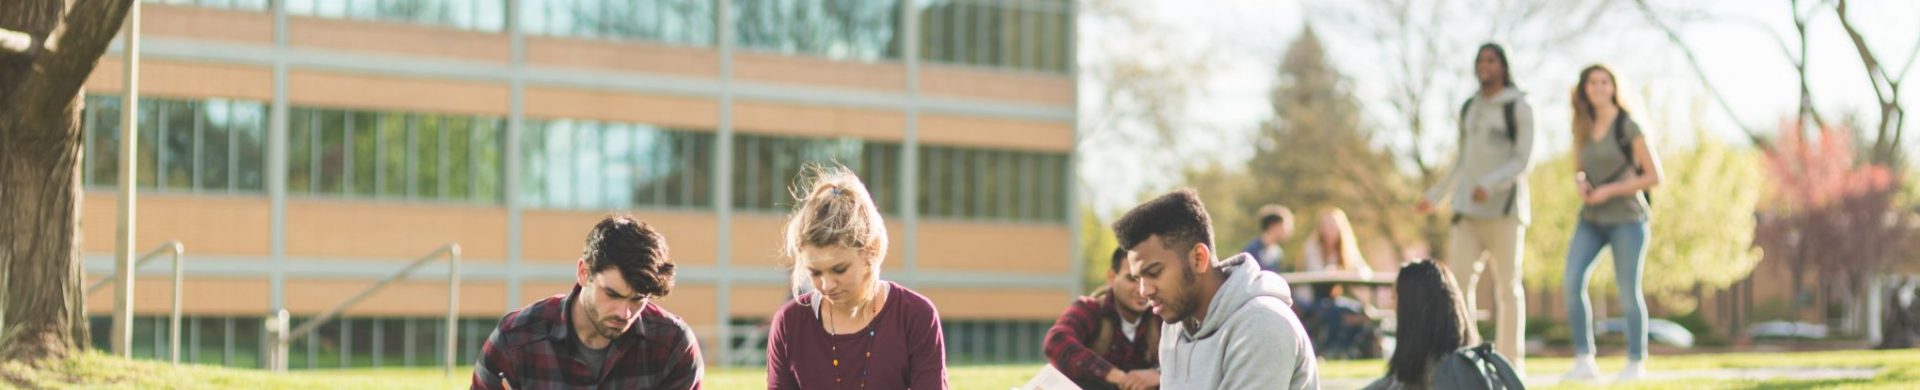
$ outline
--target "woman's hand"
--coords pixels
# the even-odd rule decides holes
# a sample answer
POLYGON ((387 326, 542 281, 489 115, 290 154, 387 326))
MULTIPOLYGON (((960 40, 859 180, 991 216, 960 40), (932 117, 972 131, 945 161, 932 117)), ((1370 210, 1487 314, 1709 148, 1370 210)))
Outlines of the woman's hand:
POLYGON ((1618 187, 1612 184, 1594 188, 1590 188, 1583 196, 1584 203, 1588 205, 1597 205, 1603 203, 1616 196, 1618 191, 1618 187))

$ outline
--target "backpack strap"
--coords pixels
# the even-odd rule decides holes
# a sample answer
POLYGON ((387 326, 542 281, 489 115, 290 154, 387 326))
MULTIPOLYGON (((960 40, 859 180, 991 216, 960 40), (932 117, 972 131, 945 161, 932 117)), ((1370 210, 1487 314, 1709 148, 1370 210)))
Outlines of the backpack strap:
MULTIPOLYGON (((1510 101, 1503 105, 1503 110, 1506 129, 1507 140, 1512 144, 1517 143, 1517 128, 1515 118, 1515 106, 1518 101, 1510 101)), ((1508 192, 1509 196, 1504 208, 1504 215, 1512 215, 1514 211, 1515 205, 1518 195, 1517 188, 1520 180, 1516 180, 1508 192)))
POLYGON ((1507 140, 1511 143, 1517 142, 1517 128, 1515 118, 1515 106, 1518 101, 1511 101, 1503 104, 1503 109, 1507 140))

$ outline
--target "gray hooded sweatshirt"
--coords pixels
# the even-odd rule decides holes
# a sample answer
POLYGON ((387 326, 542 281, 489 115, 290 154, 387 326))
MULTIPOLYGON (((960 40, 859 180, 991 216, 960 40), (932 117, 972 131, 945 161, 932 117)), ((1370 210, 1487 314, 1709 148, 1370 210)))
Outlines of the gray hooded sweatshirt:
POLYGON ((1462 123, 1462 134, 1452 167, 1426 194, 1427 200, 1437 206, 1451 198, 1452 209, 1459 215, 1488 219, 1516 219, 1522 226, 1530 223, 1530 207, 1525 177, 1534 165, 1532 155, 1534 147, 1533 114, 1530 106, 1524 99, 1525 93, 1509 86, 1491 100, 1476 94, 1468 104, 1462 123), (1504 105, 1514 103, 1514 138, 1508 139, 1504 105), (1476 187, 1489 192, 1485 202, 1474 202, 1471 195, 1476 187))
POLYGON ((1319 389, 1315 357, 1310 340, 1302 324, 1291 309, 1292 298, 1287 283, 1275 274, 1262 271, 1249 255, 1239 254, 1220 263, 1217 269, 1227 274, 1226 281, 1214 295, 1210 306, 1205 309, 1205 321, 1195 330, 1182 323, 1168 323, 1159 347, 1161 366, 1161 388, 1166 389, 1319 389))

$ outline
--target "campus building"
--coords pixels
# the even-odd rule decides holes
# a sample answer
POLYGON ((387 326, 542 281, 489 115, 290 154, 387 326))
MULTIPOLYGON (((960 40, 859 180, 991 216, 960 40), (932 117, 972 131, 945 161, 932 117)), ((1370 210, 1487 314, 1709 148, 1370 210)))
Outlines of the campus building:
MULTIPOLYGON (((467 363, 504 312, 569 289, 587 230, 608 213, 630 213, 664 231, 681 271, 672 296, 655 301, 693 324, 712 363, 753 364, 763 358, 765 321, 789 295, 788 275, 778 251, 781 224, 792 203, 789 188, 805 163, 840 163, 859 172, 885 211, 892 240, 883 275, 932 297, 943 315, 951 362, 1039 361, 1042 333, 1081 287, 1076 259, 1074 6, 1069 0, 285 0, 145 0, 142 9, 136 253, 179 239, 187 251, 181 356, 191 362, 260 368, 265 347, 264 318, 284 307, 300 325, 447 243, 461 246, 458 360, 467 363)), ((445 263, 429 264, 292 344, 290 365, 295 369, 438 364, 447 307, 445 263)), ((84 123, 83 251, 89 283, 112 273, 123 67, 117 44, 88 80, 84 123)), ((158 262, 141 270, 136 288, 135 357, 166 357, 170 275, 158 262)), ((95 346, 107 346, 112 287, 88 294, 95 346)))

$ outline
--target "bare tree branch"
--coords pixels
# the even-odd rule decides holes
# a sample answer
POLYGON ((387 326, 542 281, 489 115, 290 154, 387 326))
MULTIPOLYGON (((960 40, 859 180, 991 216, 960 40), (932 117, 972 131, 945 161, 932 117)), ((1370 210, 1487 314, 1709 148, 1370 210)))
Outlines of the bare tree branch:
POLYGON ((1691 47, 1684 42, 1675 30, 1663 21, 1659 17, 1645 0, 1634 0, 1638 7, 1652 23, 1659 27, 1672 43, 1682 51, 1703 86, 1732 121, 1749 139, 1755 146, 1763 146, 1768 143, 1751 128, 1739 121, 1739 117, 1720 91, 1712 83, 1707 77, 1707 73, 1691 47))
POLYGON ((1877 100, 1880 105, 1881 116, 1873 149, 1872 161, 1880 163, 1890 163, 1896 159, 1898 152, 1898 129, 1902 127, 1904 111, 1899 102, 1899 79, 1891 78, 1849 16, 1847 0, 1835 0, 1833 5, 1840 24, 1854 46, 1876 95, 1877 100))

